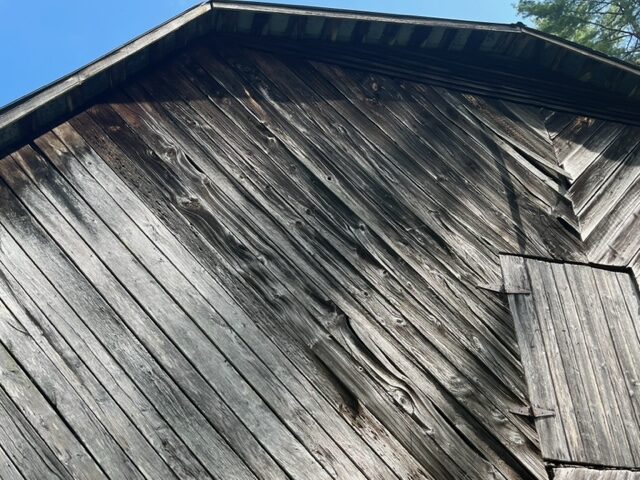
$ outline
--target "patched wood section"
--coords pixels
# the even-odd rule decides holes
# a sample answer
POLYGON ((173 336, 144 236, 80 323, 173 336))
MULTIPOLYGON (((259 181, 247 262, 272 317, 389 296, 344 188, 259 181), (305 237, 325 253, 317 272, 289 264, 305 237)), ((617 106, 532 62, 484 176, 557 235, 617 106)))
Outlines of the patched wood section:
POLYGON ((630 274, 581 265, 553 263, 513 256, 501 256, 506 292, 531 292, 509 294, 509 304, 513 314, 532 405, 541 410, 536 426, 541 438, 541 449, 545 458, 554 461, 618 467, 640 467, 640 384, 637 379, 640 368, 640 316, 640 302, 636 285, 630 274))
MULTIPOLYGON (((69 461, 85 462, 109 478, 480 479, 546 479, 537 433, 531 421, 512 412, 530 404, 511 316, 503 296, 476 287, 501 281, 499 252, 586 260, 579 240, 556 218, 563 201, 562 178, 538 111, 376 74, 247 49, 220 46, 195 49, 160 67, 0 161, 0 295, 6 311, 1 316, 0 341, 24 373, 25 384, 4 408, 23 408, 31 390, 42 411, 25 411, 20 419, 38 429, 42 462, 26 465, 17 448, 2 443, 0 451, 25 478, 41 478, 27 468, 70 470, 69 461)), ((32 439, 30 430, 15 438, 32 439)))
POLYGON ((554 470, 554 480, 640 480, 640 472, 636 471, 616 470, 603 470, 580 468, 560 468, 554 470))
POLYGON ((571 175, 566 195, 572 205, 579 224, 578 229, 587 247, 590 261, 602 264, 628 266, 634 269, 636 277, 640 279, 640 128, 616 123, 565 114, 547 113, 545 117, 550 137, 557 152, 559 164, 571 175))

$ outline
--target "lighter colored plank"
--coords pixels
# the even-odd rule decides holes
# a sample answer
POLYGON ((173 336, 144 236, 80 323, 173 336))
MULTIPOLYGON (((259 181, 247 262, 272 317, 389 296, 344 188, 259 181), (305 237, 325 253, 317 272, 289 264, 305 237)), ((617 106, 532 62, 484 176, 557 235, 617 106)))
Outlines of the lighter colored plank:
MULTIPOLYGON (((70 430, 54 408, 40 393, 6 348, 0 343, 0 394, 6 412, 15 426, 26 433, 24 439, 41 459, 47 458, 44 464, 40 464, 38 459, 24 459, 30 466, 39 467, 44 471, 51 470, 62 478, 72 478, 80 480, 107 480, 107 476, 85 448, 75 434, 70 430), (27 419, 30 425, 26 425, 27 419)), ((3 304, 0 314, 2 321, 11 321, 3 304)), ((115 469, 111 469, 114 478, 126 479, 115 469)), ((25 463, 20 461, 19 466, 24 471, 25 463)), ((48 478, 48 473, 43 476, 33 478, 48 478)), ((12 435, 12 440, 18 441, 18 437, 12 435)))
MULTIPOLYGON (((25 480, 23 476, 1 446, 0 447, 0 480, 25 480)), ((5 444, 5 449, 8 439, 4 438, 0 438, 0 445, 5 444)), ((7 421, 3 419, 3 423, 7 421)))
POLYGON ((542 274, 541 285, 550 308, 550 325, 554 329, 559 346, 559 353, 562 359, 565 374, 569 387, 574 410, 578 423, 580 435, 584 450, 582 458, 597 462, 601 454, 597 439, 596 426, 600 420, 593 415, 591 406, 600 402, 599 397, 595 383, 590 381, 589 374, 584 372, 584 365, 588 360, 583 348, 584 342, 581 335, 577 335, 568 317, 573 314, 572 309, 565 304, 566 298, 561 297, 560 288, 568 288, 563 282, 563 278, 557 280, 554 271, 561 265, 550 263, 529 260, 528 264, 535 264, 542 274))
POLYGON ((582 323, 582 309, 577 308, 575 298, 572 289, 572 284, 563 264, 554 262, 551 266, 557 291, 563 311, 566 323, 567 333, 571 341, 578 363, 580 379, 582 383, 582 390, 588 398, 595 436, 598 454, 593 460, 605 463, 607 458, 612 458, 611 449, 616 435, 609 424, 608 415, 602 395, 598 387, 600 377, 597 372, 598 365, 592 353, 592 346, 589 336, 585 335, 582 323))
POLYGON ((637 334, 633 320, 626 306, 626 300, 632 302, 633 298, 627 299, 617 280, 618 273, 597 268, 593 268, 592 272, 605 315, 605 325, 611 334, 620 369, 620 376, 624 380, 628 397, 633 415, 629 415, 626 425, 636 466, 640 465, 640 339, 637 334))
POLYGON ((587 238, 597 227, 597 226, 616 205, 630 191, 640 178, 640 147, 636 147, 623 162, 621 166, 603 183, 590 199, 590 201, 580 213, 581 229, 581 234, 583 238, 587 238))
POLYGON ((617 273, 584 265, 564 264, 517 257, 501 256, 505 279, 505 289, 530 289, 535 311, 526 309, 527 296, 520 294, 509 296, 532 400, 554 395, 557 407, 556 416, 548 420, 536 418, 536 425, 540 428, 543 456, 561 462, 604 465, 625 468, 638 466, 638 454, 640 450, 640 425, 635 394, 636 373, 640 364, 640 354, 628 343, 630 338, 637 343, 637 332, 631 321, 625 301, 638 302, 637 294, 622 293, 616 282, 617 273), (559 452, 561 456, 550 458, 546 454, 558 441, 558 437, 553 437, 543 428, 549 422, 561 429, 566 437, 568 448, 559 452))
MULTIPOLYGON (((628 338, 632 344, 637 341, 640 345, 640 293, 638 289, 639 269, 636 272, 635 280, 630 274, 619 272, 615 274, 616 280, 621 293, 631 322, 627 325, 628 338), (635 339, 631 331, 632 326, 635 331, 635 339)), ((640 382, 640 377, 634 380, 640 382)))
MULTIPOLYGON (((16 477, 12 476, 0 477, 4 480, 10 480, 19 479, 24 477, 28 480, 50 479, 55 480, 73 480, 72 475, 65 466, 62 461, 47 445, 13 402, 2 387, 0 387, 0 455, 6 463, 0 469, 3 473, 15 470, 21 472, 16 477)), ((0 379, 9 374, 6 369, 11 368, 11 366, 0 363, 0 379)))
POLYGON ((640 472, 637 472, 625 470, 603 470, 587 468, 568 468, 558 468, 554 469, 554 480, 640 480, 640 472))
POLYGON ((632 443, 635 435, 633 429, 635 425, 634 415, 617 356, 606 322, 606 317, 601 304, 590 266, 565 264, 565 270, 569 279, 577 310, 580 316, 580 324, 590 348, 590 354, 595 363, 594 369, 605 412, 612 434, 611 443, 599 442, 601 448, 610 448, 611 456, 605 458, 606 465, 622 467, 635 467, 632 443), (628 431, 627 425, 633 430, 628 431))
POLYGON ((30 378, 55 407, 58 414, 96 459, 109 477, 138 479, 151 478, 156 474, 160 474, 171 480, 177 478, 140 437, 139 432, 114 404, 108 394, 90 377, 83 382, 49 342, 34 320, 38 318, 36 312, 23 309, 11 291, 10 280, 5 277, 0 280, 0 296, 4 303, 0 308, 0 339, 14 357, 18 359, 30 378))
MULTIPOLYGON (((532 406, 559 412, 558 403, 553 387, 553 381, 541 332, 541 327, 531 295, 519 294, 509 294, 508 299, 513 316, 528 385, 532 406)), ((541 437, 541 448, 544 458, 556 460, 570 458, 570 451, 564 431, 561 415, 536 419, 536 425, 541 437)), ((501 255, 501 261, 506 291, 529 291, 532 287, 523 257, 501 255)))
POLYGON ((576 408, 579 404, 573 397, 580 392, 580 387, 576 385, 570 359, 566 350, 569 345, 557 339, 562 335, 561 329, 564 322, 564 317, 561 307, 550 294, 546 291, 545 284, 553 291, 553 286, 548 283, 553 279, 549 263, 527 259, 526 265, 531 285, 531 296, 539 323, 539 334, 541 335, 550 372, 558 410, 554 413, 561 416, 563 429, 567 442, 569 458, 579 461, 586 460, 585 449, 581 428, 591 421, 588 411, 580 410, 576 408), (588 418, 583 419, 578 417, 586 413, 588 418))
MULTIPOLYGON (((142 454, 143 471, 148 470, 148 476, 160 475, 164 478, 173 478, 177 475, 181 479, 206 478, 207 474, 199 463, 176 436, 170 426, 158 416, 157 411, 130 380, 125 370, 119 367, 103 345, 46 281, 27 257, 20 254, 21 247, 0 226, 0 241, 12 249, 12 255, 5 255, 0 264, 0 293, 5 303, 23 329, 57 365, 51 372, 61 371, 78 393, 119 443, 132 451, 132 459, 136 460, 142 454), (161 459, 150 454, 145 439, 153 446, 172 470, 168 470, 161 459), (27 287, 23 287, 4 264, 9 265, 27 287), (47 298, 40 307, 35 304, 34 298, 47 298), (22 260, 16 265, 17 256, 22 260)), ((103 323, 104 319, 94 316, 89 321, 103 323)), ((118 338, 121 344, 126 344, 125 336, 121 333, 118 338)))

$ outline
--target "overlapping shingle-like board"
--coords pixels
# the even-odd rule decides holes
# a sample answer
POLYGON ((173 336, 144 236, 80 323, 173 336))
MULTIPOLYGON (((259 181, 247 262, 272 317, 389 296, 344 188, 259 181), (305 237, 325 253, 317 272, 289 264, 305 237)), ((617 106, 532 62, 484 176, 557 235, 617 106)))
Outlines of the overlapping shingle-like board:
POLYGON ((607 265, 630 266, 638 276, 640 272, 640 186, 640 130, 636 127, 619 123, 609 122, 572 115, 552 113, 547 117, 550 133, 559 162, 572 176, 566 195, 572 206, 581 236, 587 246, 589 261, 607 265))

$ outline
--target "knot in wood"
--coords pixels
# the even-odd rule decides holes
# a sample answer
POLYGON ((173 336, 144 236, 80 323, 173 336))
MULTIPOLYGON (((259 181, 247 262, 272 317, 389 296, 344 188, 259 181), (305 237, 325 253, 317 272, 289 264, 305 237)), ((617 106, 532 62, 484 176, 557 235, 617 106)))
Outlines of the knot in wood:
POLYGON ((179 205, 183 207, 190 208, 191 208, 195 207, 199 205, 199 201, 197 198, 193 197, 179 197, 177 200, 179 205))
POLYGON ((408 414, 413 415, 415 408, 414 402, 409 393, 403 389, 399 388, 394 388, 391 393, 392 397, 397 404, 408 414))

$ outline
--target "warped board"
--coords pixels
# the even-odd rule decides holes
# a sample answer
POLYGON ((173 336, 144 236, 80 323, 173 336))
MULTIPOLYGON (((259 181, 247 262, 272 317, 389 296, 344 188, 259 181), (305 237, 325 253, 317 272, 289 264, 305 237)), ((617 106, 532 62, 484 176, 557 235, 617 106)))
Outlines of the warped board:
POLYGON ((505 285, 516 328, 532 406, 544 410, 536 420, 536 426, 541 438, 542 453, 546 459, 559 462, 622 467, 640 467, 640 384, 637 376, 640 371, 640 304, 637 287, 630 273, 582 265, 554 263, 515 256, 502 255, 501 260, 505 285))

